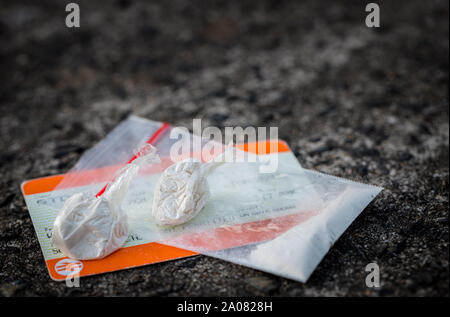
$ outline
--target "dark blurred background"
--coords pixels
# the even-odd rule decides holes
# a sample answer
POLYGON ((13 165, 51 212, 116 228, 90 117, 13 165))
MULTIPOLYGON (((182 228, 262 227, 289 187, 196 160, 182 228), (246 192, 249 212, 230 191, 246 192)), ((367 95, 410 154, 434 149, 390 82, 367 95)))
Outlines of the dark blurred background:
POLYGON ((323 295, 392 296, 415 295, 421 296, 448 295, 449 276, 448 187, 449 97, 448 93, 449 47, 448 37, 449 1, 375 1, 381 7, 381 28, 366 28, 366 1, 78 1, 81 11, 81 27, 77 29, 65 27, 66 1, 36 1, 0 1, 0 295, 265 295, 310 296, 323 295), (369 206, 336 243, 307 283, 303 284, 222 261, 202 256, 82 279, 81 288, 71 289, 50 280, 29 215, 20 192, 20 183, 24 180, 67 171, 84 151, 94 145, 122 120, 132 114, 191 128, 193 118, 202 118, 204 126, 279 126, 279 137, 287 141, 303 166, 327 173, 385 187, 381 195, 369 206), (370 289, 365 286, 365 266, 374 260, 381 266, 381 289, 370 289))

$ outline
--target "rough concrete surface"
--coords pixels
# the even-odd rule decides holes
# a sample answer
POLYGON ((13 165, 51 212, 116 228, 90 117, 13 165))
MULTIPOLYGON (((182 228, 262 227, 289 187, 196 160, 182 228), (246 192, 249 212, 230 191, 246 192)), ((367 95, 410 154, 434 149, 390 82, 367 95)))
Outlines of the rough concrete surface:
POLYGON ((381 8, 381 27, 373 30, 365 26, 365 1, 77 1, 81 8, 81 26, 78 30, 65 27, 65 1, 0 1, 0 294, 5 296, 86 295, 178 296, 187 295, 385 296, 432 296, 449 294, 449 228, 448 224, 449 154, 449 85, 448 1, 378 1, 381 8), (104 137, 114 127, 130 113, 191 128, 193 118, 203 118, 203 125, 230 126, 278 126, 280 137, 288 142, 303 166, 323 172, 381 186, 385 189, 356 220, 331 249, 307 283, 303 284, 216 259, 200 256, 81 279, 81 288, 70 288, 49 278, 29 214, 20 191, 20 184, 24 180, 68 171, 82 153, 104 137), (365 286, 365 266, 373 260, 381 266, 381 288, 371 290, 365 286))

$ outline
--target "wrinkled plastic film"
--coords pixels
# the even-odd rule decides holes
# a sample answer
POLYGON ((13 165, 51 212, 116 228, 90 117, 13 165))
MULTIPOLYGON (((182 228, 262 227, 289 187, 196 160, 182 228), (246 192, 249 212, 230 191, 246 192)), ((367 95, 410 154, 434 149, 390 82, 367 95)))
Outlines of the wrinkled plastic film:
POLYGON ((145 148, 141 149, 140 156, 119 170, 112 181, 108 184, 103 194, 97 197, 81 192, 76 193, 66 200, 55 219, 52 231, 52 244, 59 248, 69 257, 86 260, 103 258, 122 247, 128 237, 128 227, 127 214, 122 208, 122 202, 128 192, 130 185, 141 167, 150 164, 159 163, 160 161, 155 148, 148 144, 145 148))
MULTIPOLYGON (((381 188, 349 181, 303 169, 291 152, 275 153, 260 155, 255 162, 226 163, 213 170, 208 177, 211 195, 203 210, 193 219, 185 224, 173 227, 162 227, 155 225, 151 215, 154 187, 162 171, 173 163, 169 157, 171 147, 177 140, 171 139, 169 130, 155 145, 161 157, 161 162, 139 174, 131 185, 123 206, 127 214, 130 233, 148 242, 155 241, 208 255, 301 281, 306 280, 335 241, 365 207, 379 192, 381 188), (273 173, 260 173, 259 167, 277 155, 278 169, 273 173)), ((113 174, 107 167, 128 160, 133 151, 146 141, 153 132, 157 130, 161 124, 136 117, 131 117, 122 123, 98 145, 86 153, 72 170, 78 173, 73 173, 68 183, 76 184, 86 171, 106 168, 100 175, 89 182, 89 186, 79 186, 80 190, 92 186, 100 189, 113 174), (105 158, 104 152, 113 157, 116 151, 120 153, 114 160, 105 158), (126 135, 135 136, 130 143, 126 135), (114 149, 109 149, 109 144, 115 144, 114 149), (124 150, 116 150, 123 145, 124 150), (140 139, 138 133, 144 134, 140 139)), ((190 135, 191 146, 197 137, 190 135)), ((191 148, 194 156, 200 154, 191 148)), ((207 141, 201 140, 203 146, 207 141)))

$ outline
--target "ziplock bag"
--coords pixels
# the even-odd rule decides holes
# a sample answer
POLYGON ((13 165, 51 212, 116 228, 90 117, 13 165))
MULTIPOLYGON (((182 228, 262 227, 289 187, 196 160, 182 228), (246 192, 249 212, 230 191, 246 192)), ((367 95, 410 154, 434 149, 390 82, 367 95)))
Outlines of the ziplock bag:
MULTIPOLYGON (((303 169, 285 144, 277 141, 278 150, 272 152, 261 143, 256 146, 256 156, 268 162, 275 155, 279 166, 275 172, 267 174, 260 173, 260 162, 225 163, 210 174, 208 180, 210 187, 211 197, 199 215, 185 224, 173 227, 160 227, 154 224, 151 217, 154 186, 163 170, 173 163, 168 156, 171 147, 177 140, 170 138, 171 127, 167 127, 152 144, 157 147, 162 162, 143 170, 131 185, 123 209, 127 212, 130 234, 144 241, 152 241, 212 256, 296 280, 305 282, 331 246, 372 199, 380 192, 381 188, 362 184, 303 169)), ((130 117, 113 130, 107 137, 81 157, 79 161, 55 189, 70 187, 75 191, 89 191, 85 194, 95 195, 124 163, 128 161, 130 155, 164 125, 159 123, 135 117, 130 117), (97 170, 95 174, 89 173, 93 169, 97 170)), ((238 144, 239 149, 246 148, 238 144)), ((202 145, 208 141, 202 140, 202 145)))

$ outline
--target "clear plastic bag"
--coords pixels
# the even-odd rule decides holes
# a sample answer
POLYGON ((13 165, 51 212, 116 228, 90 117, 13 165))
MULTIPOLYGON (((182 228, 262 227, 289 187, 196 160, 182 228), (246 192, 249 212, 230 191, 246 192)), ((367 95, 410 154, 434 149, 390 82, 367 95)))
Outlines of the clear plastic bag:
MULTIPOLYGON (((138 236, 144 241, 154 241, 205 254, 296 280, 305 282, 332 245, 373 198, 380 192, 382 188, 362 184, 303 169, 290 151, 257 155, 266 155, 265 159, 252 162, 224 163, 208 175, 211 197, 200 214, 187 223, 172 227, 162 227, 155 224, 151 215, 154 187, 161 173, 172 164, 169 155, 172 145, 178 140, 169 138, 173 128, 169 127, 153 144, 161 157, 161 163, 142 170, 131 186, 123 207, 127 214, 130 233, 138 236), (273 155, 277 156, 278 168, 276 172, 267 174, 260 173, 261 161, 268 162, 273 155)), ((84 154, 76 165, 55 189, 78 186, 80 191, 88 188, 94 195, 128 159, 133 150, 145 143, 163 124, 133 116, 120 124, 101 142, 84 154), (95 176, 84 177, 85 172, 96 168, 95 176)), ((192 149, 192 157, 199 154, 192 149)), ((210 140, 201 140, 202 145, 210 140)), ((190 135, 191 140, 199 137, 190 135)))
POLYGON ((122 203, 128 192, 130 185, 141 168, 147 165, 161 162, 155 148, 148 144, 142 147, 132 160, 118 171, 110 182, 96 195, 88 194, 81 192, 76 193, 67 199, 56 217, 52 231, 52 243, 70 257, 83 260, 100 259, 116 251, 124 244, 128 237, 128 227, 127 214, 122 208, 122 203))

